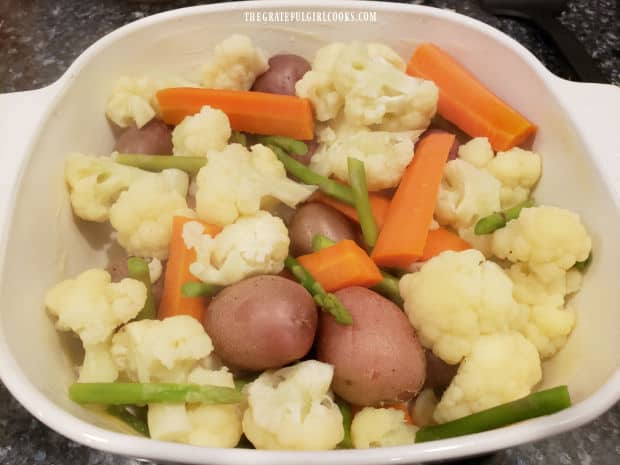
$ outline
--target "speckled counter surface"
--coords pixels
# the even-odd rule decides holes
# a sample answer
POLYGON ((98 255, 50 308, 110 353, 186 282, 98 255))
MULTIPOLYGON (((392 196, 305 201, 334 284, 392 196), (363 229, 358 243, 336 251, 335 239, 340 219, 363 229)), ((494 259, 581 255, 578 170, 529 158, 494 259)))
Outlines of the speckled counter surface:
MULTIPOLYGON (((59 77, 79 54, 97 39, 123 24, 160 11, 203 3, 187 0, 153 3, 141 3, 124 0, 0 0, 0 93, 37 88, 50 83, 59 77)), ((0 465, 48 464, 53 465, 119 465, 144 463, 135 460, 98 452, 67 440, 44 426, 25 411, 0 383, 0 465)), ((571 465, 620 465, 620 403, 610 411, 590 424, 569 433, 535 443, 506 450, 487 457, 457 462, 461 465, 537 465, 548 464, 571 465)), ((560 20, 575 33, 598 63, 609 82, 620 84, 620 32, 617 2, 612 0, 571 1, 560 20)), ((472 1, 436 0, 423 3, 450 8, 485 21, 511 35, 528 48, 556 74, 571 79, 573 74, 553 45, 538 31, 525 22, 507 19, 498 19, 483 12, 472 1)))

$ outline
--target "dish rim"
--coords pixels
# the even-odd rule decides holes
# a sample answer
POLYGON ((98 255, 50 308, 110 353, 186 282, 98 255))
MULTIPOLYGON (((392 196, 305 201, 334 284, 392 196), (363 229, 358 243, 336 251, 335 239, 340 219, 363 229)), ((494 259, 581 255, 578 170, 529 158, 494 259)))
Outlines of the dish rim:
MULTIPOLYGON (((620 369, 616 369, 607 382, 596 391, 578 404, 558 413, 524 422, 504 428, 462 437, 404 446, 364 450, 304 451, 283 451, 207 448, 161 441, 118 433, 95 426, 64 411, 30 383, 11 353, 0 325, 0 378, 11 393, 30 413, 53 430, 74 441, 107 452, 157 460, 166 460, 194 463, 207 461, 220 464, 238 464, 250 460, 258 465, 294 463, 302 458, 308 465, 329 463, 336 459, 343 465, 365 465, 389 461, 394 464, 460 458, 510 447, 573 429, 593 419, 604 412, 620 399, 620 369)), ((57 81, 43 89, 54 93, 47 106, 20 161, 18 177, 12 186, 6 223, 2 233, 0 273, 4 273, 6 249, 11 221, 14 215, 14 202, 22 182, 25 169, 33 155, 33 148, 51 114, 80 71, 96 59, 99 52, 128 33, 176 18, 194 14, 223 11, 230 12, 269 7, 278 8, 326 8, 341 10, 407 11, 459 23, 474 28, 510 49, 526 62, 544 82, 559 104, 564 108, 561 94, 553 89, 552 80, 561 80, 544 67, 536 57, 519 43, 502 32, 480 21, 452 11, 419 5, 383 2, 345 0, 335 4, 327 0, 314 1, 272 0, 254 0, 239 2, 229 2, 180 8, 142 18, 116 29, 98 40, 81 53, 57 81)), ((590 148, 582 133, 578 132, 579 139, 590 148)), ((600 162, 593 161, 600 173, 600 162)))

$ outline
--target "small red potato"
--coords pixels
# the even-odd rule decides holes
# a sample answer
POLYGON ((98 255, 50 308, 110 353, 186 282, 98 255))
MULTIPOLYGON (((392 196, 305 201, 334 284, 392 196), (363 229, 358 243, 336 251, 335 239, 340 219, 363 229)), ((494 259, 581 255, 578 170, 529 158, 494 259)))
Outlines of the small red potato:
POLYGON ((291 242, 291 253, 295 256, 312 253, 312 240, 315 235, 320 234, 325 236, 337 242, 346 239, 356 240, 357 236, 356 231, 352 224, 343 214, 328 206, 318 203, 309 203, 297 208, 291 220, 289 228, 289 234, 291 242))
POLYGON ((302 78, 305 73, 311 69, 311 65, 307 60, 300 56, 292 54, 280 54, 272 56, 269 60, 269 69, 258 77, 253 84, 252 90, 262 92, 289 95, 296 95, 295 88, 295 83, 302 78))
POLYGON ((359 287, 350 287, 337 291, 335 294, 352 315, 353 324, 348 326, 337 323, 331 315, 324 313, 320 315, 319 329, 317 341, 317 355, 319 360, 334 365, 335 369, 334 380, 332 385, 334 392, 347 401, 360 406, 373 406, 385 402, 406 401, 414 397, 424 385, 426 369, 424 351, 417 338, 413 328, 405 315, 395 304, 367 288, 359 287))
POLYGON ((123 153, 139 154, 162 155, 171 155, 173 150, 172 139, 172 129, 161 120, 154 118, 140 129, 135 126, 130 126, 122 132, 116 142, 114 150, 123 153))
POLYGON ((299 284, 283 277, 270 275, 266 275, 246 279, 224 289, 213 298, 205 313, 204 325, 214 345, 215 352, 225 363, 233 368, 254 371, 280 367, 303 357, 311 349, 317 326, 317 311, 314 301, 308 292, 299 284))

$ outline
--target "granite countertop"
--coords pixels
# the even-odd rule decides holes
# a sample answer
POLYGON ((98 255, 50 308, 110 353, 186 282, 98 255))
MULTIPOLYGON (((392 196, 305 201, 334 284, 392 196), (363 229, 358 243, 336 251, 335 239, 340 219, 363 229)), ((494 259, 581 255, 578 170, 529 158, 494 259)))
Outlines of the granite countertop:
MULTIPOLYGON (((119 0, 0 0, 0 93, 39 88, 57 79, 80 53, 98 38, 126 23, 160 11, 208 2, 182 0, 176 1, 143 3, 119 0)), ((138 464, 144 462, 99 452, 82 446, 65 439, 37 421, 17 403, 0 382, 0 465, 46 464, 53 465, 71 465, 138 464)), ((545 440, 509 449, 481 458, 453 463, 463 465, 535 465, 550 464, 573 465, 615 465, 620 463, 620 403, 593 422, 574 431, 545 440)), ((613 0, 572 0, 559 18, 578 38, 597 62, 609 82, 620 85, 620 36, 617 1, 613 0)), ((421 3, 452 9, 487 22, 512 36, 529 49, 553 72, 572 80, 574 75, 554 46, 544 35, 526 22, 509 19, 499 19, 482 12, 474 1, 432 0, 421 3)))

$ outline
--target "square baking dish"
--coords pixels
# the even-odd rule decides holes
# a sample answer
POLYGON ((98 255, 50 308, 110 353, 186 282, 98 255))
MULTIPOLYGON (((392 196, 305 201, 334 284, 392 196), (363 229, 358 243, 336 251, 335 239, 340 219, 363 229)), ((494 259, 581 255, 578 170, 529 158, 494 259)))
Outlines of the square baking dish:
POLYGON ((2 230, 0 301, 0 377, 10 391, 34 416, 63 435, 94 448, 135 457, 192 464, 356 464, 410 463, 463 457, 517 445, 574 428, 595 418, 620 399, 620 286, 615 282, 620 270, 620 151, 617 136, 620 129, 620 88, 608 85, 573 83, 554 76, 521 45, 488 25, 449 11, 404 4, 291 0, 285 1, 227 3, 176 10, 146 18, 116 30, 87 49, 57 82, 40 90, 0 95, 0 134, 3 169, 0 173, 0 226, 2 230), (115 138, 104 113, 105 101, 119 75, 179 75, 201 63, 214 45, 234 32, 242 32, 271 54, 286 51, 311 57, 316 49, 330 42, 356 40, 385 42, 407 59, 417 42, 435 42, 476 74, 484 84, 540 127, 534 147, 543 157, 543 177, 535 192, 536 201, 568 208, 580 214, 592 236, 595 259, 574 302, 579 320, 566 348, 545 364, 542 388, 567 383, 575 406, 559 413, 477 435, 394 448, 316 452, 286 452, 206 448, 161 442, 119 433, 105 419, 67 400, 67 387, 75 380, 66 339, 56 331, 42 304, 45 291, 60 280, 92 266, 105 265, 109 233, 74 221, 63 179, 63 158, 70 152, 108 154, 115 138), (308 23, 244 22, 246 12, 295 11, 376 12, 376 22, 308 23))

